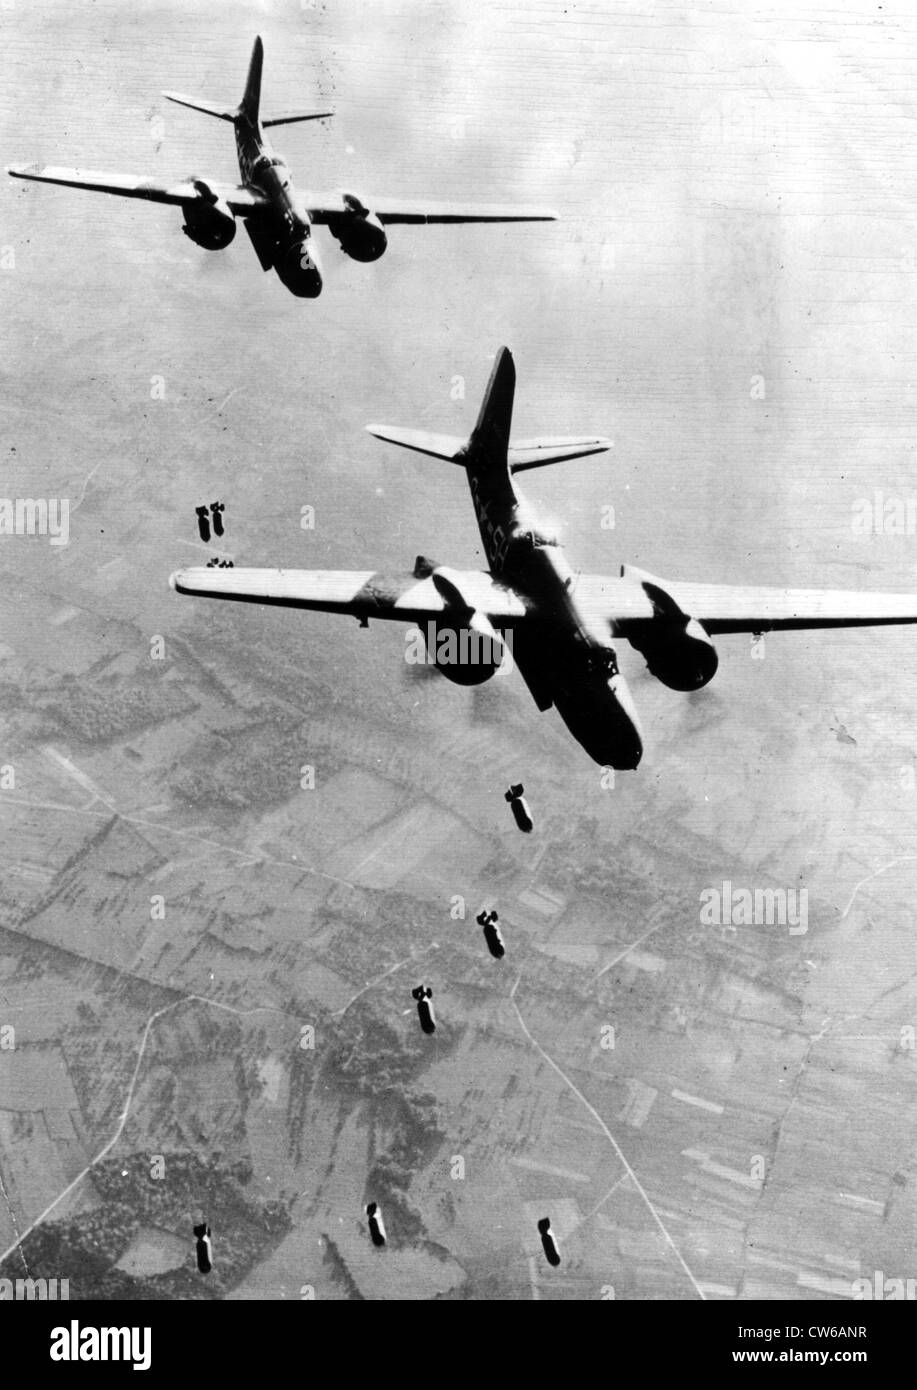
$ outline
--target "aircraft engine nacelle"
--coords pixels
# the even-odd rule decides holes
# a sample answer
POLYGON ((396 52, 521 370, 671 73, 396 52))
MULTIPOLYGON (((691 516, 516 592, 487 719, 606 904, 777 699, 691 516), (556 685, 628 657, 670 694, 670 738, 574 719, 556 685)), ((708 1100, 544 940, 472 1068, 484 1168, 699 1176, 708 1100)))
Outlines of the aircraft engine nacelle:
POLYGON ((194 243, 208 250, 224 249, 231 243, 236 233, 236 219, 228 204, 222 199, 214 198, 206 202, 191 202, 182 204, 185 220, 182 230, 194 243))
POLYGON ((343 194, 343 200, 348 210, 346 214, 330 219, 328 223, 329 230, 349 257, 360 262, 371 262, 381 258, 387 247, 387 235, 380 221, 354 194, 343 194))
POLYGON ((657 619, 638 635, 627 633, 631 645, 644 656, 650 673, 670 689, 687 692, 702 688, 713 678, 718 667, 718 655, 709 635, 696 619, 685 618, 679 623, 657 619))
POLYGON ((439 623, 429 622, 423 635, 429 660, 448 679, 457 685, 474 686, 482 684, 491 678, 502 665, 505 653, 505 644, 486 617, 474 613, 465 624, 448 620, 439 623))

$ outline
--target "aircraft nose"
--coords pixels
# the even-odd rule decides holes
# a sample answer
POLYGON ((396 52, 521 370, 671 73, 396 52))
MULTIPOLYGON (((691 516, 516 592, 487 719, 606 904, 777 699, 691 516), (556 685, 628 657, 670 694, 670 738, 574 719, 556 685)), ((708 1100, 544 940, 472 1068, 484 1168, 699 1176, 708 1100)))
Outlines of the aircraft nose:
POLYGON ((601 766, 622 770, 634 770, 639 765, 643 751, 642 735, 635 706, 624 678, 619 672, 607 679, 601 678, 571 691, 555 692, 555 707, 572 734, 593 760, 601 766))
POLYGON ((282 281, 293 294, 299 297, 314 298, 320 294, 322 287, 322 275, 318 256, 310 237, 296 242, 290 246, 277 267, 278 273, 282 281))
POLYGON ((620 672, 616 672, 608 681, 608 687, 621 713, 629 722, 639 743, 641 739, 642 731, 636 705, 626 680, 620 672))
POLYGON ((635 770, 640 763, 643 752, 642 732, 636 706, 625 678, 618 672, 608 680, 608 689, 613 698, 615 715, 612 724, 612 755, 608 760, 611 766, 621 770, 635 770))
POLYGON ((643 750, 642 741, 635 730, 630 740, 625 747, 622 743, 616 744, 614 754, 609 760, 609 764, 620 770, 636 770, 642 758, 643 750))

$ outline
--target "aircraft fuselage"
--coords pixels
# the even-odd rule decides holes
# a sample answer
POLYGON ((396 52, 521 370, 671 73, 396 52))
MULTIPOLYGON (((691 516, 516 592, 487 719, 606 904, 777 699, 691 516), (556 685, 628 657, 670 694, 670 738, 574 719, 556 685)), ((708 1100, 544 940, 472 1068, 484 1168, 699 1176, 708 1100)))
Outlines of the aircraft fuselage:
POLYGON ((618 668, 616 653, 606 628, 596 629, 576 603, 575 574, 556 540, 537 528, 527 504, 516 490, 508 467, 497 468, 472 454, 466 466, 472 498, 489 567, 495 579, 512 587, 529 605, 534 618, 512 636, 513 657, 541 710, 554 705, 572 735, 599 765, 631 771, 640 763, 643 747, 637 712, 626 683, 618 668))
POLYGON ((243 183, 254 187, 268 199, 272 207, 273 221, 270 234, 274 242, 273 265, 283 284, 297 297, 317 298, 322 289, 321 267, 314 241, 311 222, 305 207, 298 198, 286 162, 274 152, 259 121, 241 113, 235 121, 235 135, 240 172, 243 183))

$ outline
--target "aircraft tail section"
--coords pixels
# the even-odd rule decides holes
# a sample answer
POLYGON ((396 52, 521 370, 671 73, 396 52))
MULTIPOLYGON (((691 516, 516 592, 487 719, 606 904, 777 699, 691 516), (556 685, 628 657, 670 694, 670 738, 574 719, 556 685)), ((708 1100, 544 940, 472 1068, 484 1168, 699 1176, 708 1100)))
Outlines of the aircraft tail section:
POLYGON ((263 44, 259 35, 254 42, 245 89, 240 106, 240 113, 247 117, 252 124, 257 124, 260 114, 261 87, 263 60, 263 44))
MULTIPOLYGON (((367 425, 366 430, 378 438, 405 448, 463 466, 475 474, 491 474, 508 478, 510 450, 509 439, 515 383, 515 369, 511 353, 506 347, 498 352, 475 427, 469 439, 406 428, 377 425, 367 425)), ((545 442, 536 441, 523 447, 520 459, 528 457, 545 442)), ((549 462, 554 460, 545 456, 541 461, 549 462)), ((538 465, 522 463, 529 467, 538 465)))
POLYGON ((468 444, 468 457, 485 457, 491 467, 502 464, 508 468, 512 415, 516 377, 514 362, 509 348, 502 347, 498 352, 475 426, 468 444))
POLYGON ((612 447, 612 440, 598 436, 570 437, 546 437, 512 444, 511 432, 516 376, 512 354, 507 347, 498 351, 474 429, 466 443, 459 438, 418 430, 375 425, 365 427, 374 436, 409 449, 465 467, 488 560, 494 573, 501 572, 518 517, 519 497, 513 485, 514 473, 604 451, 612 447))
POLYGON ((302 122, 327 119, 334 115, 334 111, 320 111, 298 112, 292 111, 278 114, 274 116, 262 119, 261 123, 263 128, 273 127, 302 122))
POLYGON ((163 92, 163 96, 169 101, 175 101, 180 106, 190 107, 191 111, 200 111, 205 115, 215 115, 218 121, 232 121, 233 126, 243 114, 256 126, 261 105, 261 66, 264 62, 264 45, 259 38, 254 41, 245 92, 238 106, 223 106, 217 101, 201 101, 197 96, 183 96, 181 92, 163 92))
POLYGON ((238 106, 230 107, 171 92, 162 93, 167 99, 199 112, 234 123, 244 116, 253 126, 260 122, 262 129, 300 122, 326 119, 333 115, 333 111, 298 111, 280 112, 273 116, 262 118, 260 114, 261 89, 263 62, 263 46, 261 38, 257 37, 252 51, 246 85, 242 100, 238 106))
POLYGON ((510 437, 516 378, 514 360, 508 348, 502 347, 498 351, 477 420, 468 443, 464 461, 473 504, 489 566, 494 575, 502 572, 513 530, 518 498, 513 485, 509 461, 510 437))
MULTIPOLYGON (((507 452, 509 470, 512 474, 602 452, 613 447, 613 440, 596 436, 586 437, 542 438, 521 442, 511 442, 507 452)), ((421 430, 372 424, 365 427, 368 432, 378 439, 465 467, 469 443, 462 438, 421 430)))
POLYGON ((613 440, 604 437, 591 436, 564 438, 543 438, 511 444, 508 453, 510 472, 516 473, 605 451, 613 447, 613 440))
POLYGON ((252 52, 245 89, 241 103, 237 106, 229 106, 209 102, 172 92, 162 92, 168 100, 205 114, 234 123, 243 115, 253 124, 257 124, 259 118, 263 59, 263 45, 260 37, 256 37, 252 52))
POLYGON ((467 446, 467 441, 459 437, 448 436, 421 430, 372 424, 365 427, 368 432, 378 439, 427 455, 462 465, 465 461, 464 456, 467 446))
POLYGON ((167 92, 161 94, 171 101, 202 113, 230 122, 235 122, 238 115, 238 109, 233 107, 227 107, 193 98, 177 93, 167 92))

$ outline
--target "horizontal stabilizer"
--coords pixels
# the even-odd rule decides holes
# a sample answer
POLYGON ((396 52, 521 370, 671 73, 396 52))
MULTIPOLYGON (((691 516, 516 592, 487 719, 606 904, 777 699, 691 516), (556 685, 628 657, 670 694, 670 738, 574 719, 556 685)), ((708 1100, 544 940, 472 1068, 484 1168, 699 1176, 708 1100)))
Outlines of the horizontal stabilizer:
POLYGON ((322 112, 292 112, 280 113, 269 118, 262 118, 261 125, 265 128, 301 122, 325 119, 333 116, 335 112, 329 111, 322 112))
POLYGON ((365 427, 368 432, 377 438, 424 454, 460 464, 464 462, 466 443, 465 439, 418 430, 407 429, 372 424, 365 427))
POLYGON ((177 93, 165 92, 161 94, 171 101, 202 113, 231 122, 235 121, 239 113, 239 107, 228 107, 185 96, 177 93))
MULTIPOLYGON (((596 436, 582 437, 548 437, 510 444, 508 455, 510 471, 515 473, 606 451, 614 446, 612 439, 596 436)), ((372 424, 365 427, 376 438, 428 455, 462 465, 466 462, 468 450, 467 441, 462 438, 418 430, 372 424)))
POLYGON ((592 435, 592 437, 544 438, 511 444, 507 454, 511 472, 515 473, 593 454, 603 452, 613 447, 613 440, 592 435))

